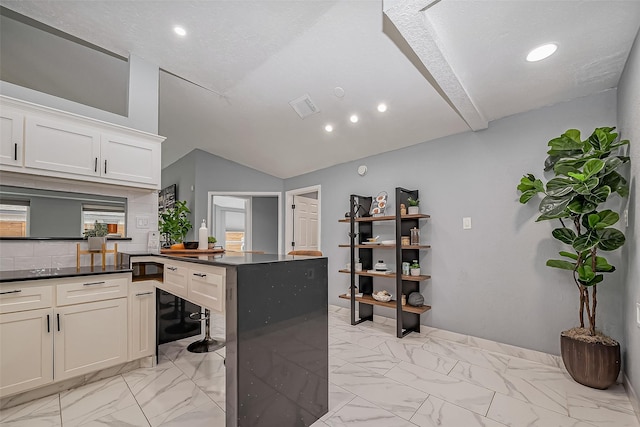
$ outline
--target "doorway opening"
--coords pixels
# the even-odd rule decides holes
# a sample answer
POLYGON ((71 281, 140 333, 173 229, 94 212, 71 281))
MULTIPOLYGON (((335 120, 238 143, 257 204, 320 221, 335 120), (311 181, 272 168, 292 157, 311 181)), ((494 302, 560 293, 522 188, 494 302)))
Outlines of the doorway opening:
POLYGON ((228 251, 274 253, 282 253, 281 212, 281 193, 273 192, 208 192, 208 222, 212 234, 217 240, 217 245, 221 245, 228 251))
POLYGON ((286 251, 297 250, 321 250, 321 185, 307 187, 293 190, 286 191, 286 212, 285 219, 286 227, 285 231, 286 251))

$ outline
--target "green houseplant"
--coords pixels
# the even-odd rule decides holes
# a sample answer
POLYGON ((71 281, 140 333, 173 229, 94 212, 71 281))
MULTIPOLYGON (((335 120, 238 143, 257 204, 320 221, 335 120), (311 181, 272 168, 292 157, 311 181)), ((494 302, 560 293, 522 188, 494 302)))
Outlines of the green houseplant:
POLYGON ((96 220, 94 223, 94 228, 84 231, 84 235, 87 239, 89 248, 87 248, 91 251, 98 251, 102 250, 102 245, 106 243, 106 237, 108 233, 108 227, 106 223, 100 223, 96 220))
POLYGON ((176 200, 174 206, 159 214, 159 231, 164 237, 165 245, 170 246, 171 244, 184 242, 184 240, 192 225, 187 215, 191 213, 186 201, 176 200))
POLYGON ((213 249, 215 246, 216 241, 217 243, 217 239, 213 236, 209 236, 207 240, 208 242, 208 247, 209 249, 213 249))
POLYGON ((535 221, 558 220, 562 226, 551 231, 554 238, 570 246, 571 250, 558 252, 563 259, 551 259, 546 262, 547 266, 570 271, 579 295, 579 318, 580 326, 561 333, 561 348, 563 360, 569 372, 575 380, 585 385, 597 388, 606 388, 615 382, 620 368, 620 348, 616 341, 596 331, 597 285, 604 281, 604 273, 611 273, 616 269, 598 251, 614 251, 626 243, 624 234, 612 226, 618 222, 619 214, 603 207, 614 193, 625 198, 628 194, 628 183, 618 171, 630 158, 616 154, 619 148, 630 143, 626 140, 620 140, 612 127, 596 128, 586 140, 581 140, 580 131, 571 128, 560 136, 549 141, 548 157, 545 162, 545 171, 553 171, 554 177, 545 184, 531 174, 524 175, 517 187, 521 194, 520 202, 524 204, 541 192, 544 196, 539 205, 540 216, 535 221), (595 365, 599 362, 589 363, 585 362, 591 357, 600 358, 607 372, 597 372, 595 365), (588 328, 585 328, 585 313, 588 320, 588 328))
POLYGON ((409 197, 407 200, 408 206, 409 204, 408 210, 408 214, 418 214, 419 212, 419 206, 420 200, 416 198, 416 199, 409 197))

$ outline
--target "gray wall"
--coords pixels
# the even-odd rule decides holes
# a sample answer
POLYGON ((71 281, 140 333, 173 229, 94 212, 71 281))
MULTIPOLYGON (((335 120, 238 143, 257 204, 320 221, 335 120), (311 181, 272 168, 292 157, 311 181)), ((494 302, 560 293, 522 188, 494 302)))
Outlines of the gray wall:
POLYGON ((257 251, 263 251, 266 253, 278 253, 278 197, 252 197, 252 250, 257 251))
MULTIPOLYGON (((559 251, 562 245, 552 238, 550 232, 558 224, 534 222, 538 207, 519 204, 516 186, 524 173, 531 172, 541 176, 548 141, 570 128, 578 128, 589 134, 596 126, 616 125, 616 90, 610 91, 494 121, 487 130, 465 133, 341 165, 285 180, 285 191, 319 184, 322 188, 322 251, 329 257, 329 289, 330 303, 347 307, 347 302, 336 297, 347 288, 349 277, 336 271, 348 262, 349 250, 337 246, 347 242, 347 225, 337 222, 348 209, 349 193, 376 195, 382 189, 392 194, 396 186, 420 190, 421 210, 431 215, 422 228, 422 241, 432 245, 432 249, 422 253, 421 264, 433 278, 421 285, 421 290, 434 308, 421 317, 424 324, 546 352, 559 354, 559 331, 575 326, 578 319, 578 298, 574 286, 565 271, 547 268, 544 262, 559 251), (472 217, 472 230, 462 230, 462 217, 472 217), (368 174, 360 178, 356 170, 359 163, 368 165, 368 174)), ((599 288, 599 327, 616 339, 624 339, 620 313, 622 306, 622 274, 618 271, 608 277, 608 283, 599 288)), ((394 283, 377 278, 374 286, 378 289, 391 289, 394 283)), ((380 259, 377 254, 392 261, 393 255, 379 248, 373 258, 380 259)), ((383 308, 375 307, 378 314, 393 317, 393 313, 383 308)), ((616 266, 619 256, 615 254, 610 261, 616 266)), ((392 236, 393 230, 381 229, 392 236)))
POLYGON ((195 205, 194 191, 190 190, 192 186, 195 187, 195 166, 197 153, 192 151, 172 164, 161 170, 161 189, 170 185, 177 184, 177 200, 186 200, 187 206, 191 211, 189 218, 193 227, 191 231, 186 238, 189 242, 197 240, 197 230, 200 226, 201 222, 195 221, 195 205))
MULTIPOLYGON (((178 182, 180 189, 178 193, 179 200, 187 200, 189 207, 192 211, 192 222, 197 230, 203 218, 207 218, 208 204, 208 192, 212 191, 235 192, 254 192, 258 191, 283 192, 283 180, 237 163, 198 149, 196 149, 162 170, 162 187, 178 182), (188 187, 194 185, 194 193, 187 195, 188 187)), ((186 238, 193 240, 196 235, 193 231, 186 238)))
POLYGON ((30 236, 35 237, 47 236, 64 237, 82 237, 82 201, 78 200, 68 200, 48 198, 32 197, 30 203, 30 236))
MULTIPOLYGON (((638 188, 640 176, 640 32, 633 46, 618 87, 618 117, 619 129, 622 137, 630 140, 629 154, 631 158, 630 179, 631 188, 629 202, 629 226, 625 231, 627 242, 624 248, 625 262, 624 274, 626 287, 624 291, 624 325, 625 331, 624 362, 626 374, 637 398, 640 392, 640 328, 636 326, 636 303, 640 303, 640 251, 638 247, 640 240, 640 212, 638 208, 638 188)), ((640 415, 640 401, 636 401, 636 409, 640 415)))

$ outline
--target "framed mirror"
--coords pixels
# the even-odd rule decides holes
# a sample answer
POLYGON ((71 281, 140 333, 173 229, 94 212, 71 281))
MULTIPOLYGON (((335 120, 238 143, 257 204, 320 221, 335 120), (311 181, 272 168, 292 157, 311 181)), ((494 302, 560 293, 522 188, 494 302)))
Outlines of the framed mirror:
POLYGON ((83 239, 85 231, 94 228, 96 222, 107 224, 108 238, 126 238, 127 198, 119 197, 17 187, 0 185, 0 239, 83 239))

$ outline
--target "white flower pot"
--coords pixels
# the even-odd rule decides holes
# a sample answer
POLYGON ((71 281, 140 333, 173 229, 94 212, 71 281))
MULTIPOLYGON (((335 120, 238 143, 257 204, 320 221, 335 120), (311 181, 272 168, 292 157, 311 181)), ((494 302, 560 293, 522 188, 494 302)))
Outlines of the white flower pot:
POLYGON ((408 214, 410 215, 419 214, 419 206, 409 206, 408 209, 408 214))
POLYGON ((413 276, 419 276, 420 274, 420 268, 411 268, 410 271, 410 275, 413 276))

